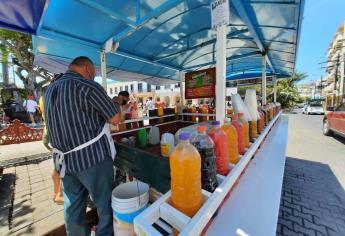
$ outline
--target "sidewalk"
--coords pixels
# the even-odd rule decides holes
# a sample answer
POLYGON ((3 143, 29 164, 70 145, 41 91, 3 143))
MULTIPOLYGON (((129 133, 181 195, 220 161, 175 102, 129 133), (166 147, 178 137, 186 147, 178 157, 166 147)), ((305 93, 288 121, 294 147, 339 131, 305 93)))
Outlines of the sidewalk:
POLYGON ((63 205, 57 205, 52 201, 53 191, 53 183, 51 177, 52 166, 51 159, 45 160, 50 157, 50 153, 45 147, 41 141, 18 144, 0 146, 0 166, 4 166, 3 175, 0 184, 0 235, 43 235, 64 224, 63 211, 63 205))
POLYGON ((0 183, 4 183, 4 179, 7 184, 0 184, 0 200, 1 207, 0 214, 0 235, 42 235, 64 224, 63 217, 63 206, 55 204, 52 199, 53 191, 53 183, 50 176, 52 169, 51 160, 46 160, 41 162, 32 164, 26 164, 14 167, 6 168, 4 169, 3 178, 0 183))
POLYGON ((18 144, 6 145, 1 145, 0 148, 0 166, 5 166, 11 163, 20 162, 21 160, 25 160, 28 157, 38 157, 41 155, 49 155, 50 153, 43 144, 42 141, 37 141, 35 142, 31 142, 18 144))

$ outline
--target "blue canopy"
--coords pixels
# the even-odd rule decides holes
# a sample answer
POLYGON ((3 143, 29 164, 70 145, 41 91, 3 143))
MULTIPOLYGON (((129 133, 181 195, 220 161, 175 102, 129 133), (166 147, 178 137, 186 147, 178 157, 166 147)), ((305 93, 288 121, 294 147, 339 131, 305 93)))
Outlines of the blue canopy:
MULTIPOLYGON (((74 58, 81 55, 89 56, 99 67, 100 63, 100 51, 109 39, 119 43, 118 48, 115 53, 107 53, 108 78, 112 76, 110 71, 130 72, 134 75, 143 75, 149 78, 166 79, 173 81, 179 80, 179 72, 186 72, 215 66, 215 54, 216 32, 211 29, 210 0, 63 0, 50 2, 42 21, 42 26, 33 39, 35 54, 41 56, 37 63, 46 66, 45 59, 69 62, 74 58)), ((260 71, 262 66, 262 57, 266 58, 268 70, 277 76, 289 76, 293 74, 295 67, 296 55, 300 32, 304 0, 268 0, 264 1, 244 0, 230 0, 230 23, 227 36, 227 75, 241 72, 254 71, 260 71)), ((49 65, 54 68, 54 63, 49 65)))
MULTIPOLYGON (((262 72, 260 71, 246 71, 248 72, 235 73, 227 75, 227 81, 242 80, 253 78, 261 78, 262 76, 262 72)), ((271 76, 275 76, 274 75, 271 71, 267 71, 266 74, 267 77, 271 76)), ((279 78, 278 75, 277 77, 279 78)))
POLYGON ((37 29, 38 29, 42 14, 46 5, 46 0, 0 0, 0 28, 5 28, 30 34, 36 34, 37 29))

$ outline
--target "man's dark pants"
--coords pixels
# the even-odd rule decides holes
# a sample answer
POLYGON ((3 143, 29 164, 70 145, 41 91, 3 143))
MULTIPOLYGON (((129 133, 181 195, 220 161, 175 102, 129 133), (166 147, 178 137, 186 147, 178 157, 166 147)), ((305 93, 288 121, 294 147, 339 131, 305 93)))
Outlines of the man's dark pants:
POLYGON ((99 222, 96 228, 96 235, 108 235, 106 236, 113 235, 113 231, 111 201, 111 195, 114 177, 112 159, 109 157, 92 167, 81 172, 73 174, 66 174, 64 178, 62 178, 64 198, 64 213, 67 235, 72 236, 81 236, 90 235, 90 231, 86 224, 86 201, 89 193, 96 206, 99 218, 99 222))

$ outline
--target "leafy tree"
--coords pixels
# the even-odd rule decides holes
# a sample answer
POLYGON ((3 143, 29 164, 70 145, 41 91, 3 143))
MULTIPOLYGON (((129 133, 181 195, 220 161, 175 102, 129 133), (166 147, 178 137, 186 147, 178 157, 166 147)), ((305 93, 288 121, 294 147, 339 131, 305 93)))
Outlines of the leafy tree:
POLYGON ((7 51, 12 58, 12 62, 15 67, 15 74, 19 77, 30 94, 37 96, 37 93, 45 83, 52 79, 53 74, 41 67, 37 66, 33 64, 34 59, 34 55, 32 52, 32 43, 31 36, 23 33, 12 31, 5 29, 0 29, 0 44, 5 47, 7 51), (40 80, 37 79, 40 78, 40 80))
MULTIPOLYGON (((301 81, 305 79, 307 76, 307 74, 303 72, 296 72, 294 76, 287 78, 281 79, 277 81, 277 102, 281 103, 283 109, 284 108, 289 108, 293 107, 296 103, 302 102, 302 98, 298 95, 296 84, 301 81)), ((251 86, 245 86, 239 87, 238 92, 239 94, 244 95, 246 90, 249 89, 255 89, 257 94, 260 95, 261 93, 261 85, 253 85, 251 86)), ((273 86, 269 85, 268 87, 267 85, 267 101, 269 102, 273 102, 274 96, 273 86)))
MULTIPOLYGON (((299 82, 305 79, 308 75, 304 72, 296 72, 294 76, 287 78, 281 79, 277 81, 277 102, 281 103, 283 109, 284 108, 289 108, 293 107, 296 103, 302 102, 303 99, 299 96, 296 85, 299 82)), ((268 99, 269 101, 273 101, 274 94, 273 93, 273 87, 268 89, 268 99)))

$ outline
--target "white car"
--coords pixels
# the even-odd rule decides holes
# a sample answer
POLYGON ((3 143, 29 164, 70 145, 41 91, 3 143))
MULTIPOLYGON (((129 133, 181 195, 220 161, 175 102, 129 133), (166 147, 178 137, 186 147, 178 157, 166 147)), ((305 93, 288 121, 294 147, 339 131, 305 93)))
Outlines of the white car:
POLYGON ((308 115, 311 114, 316 114, 323 115, 325 112, 323 107, 322 104, 318 103, 313 103, 315 104, 311 103, 313 104, 308 104, 304 106, 303 111, 303 113, 308 115))

